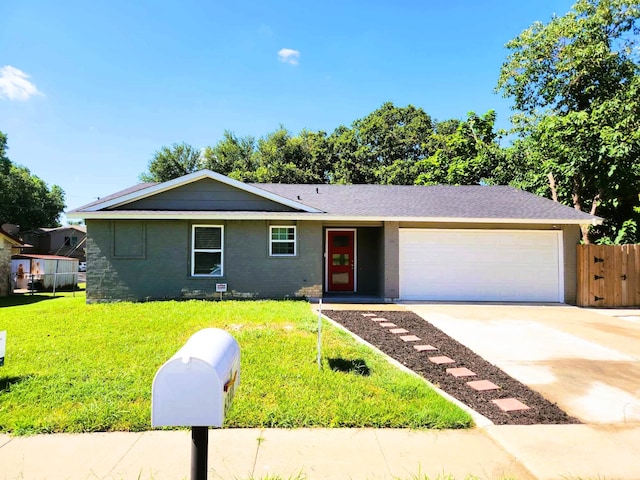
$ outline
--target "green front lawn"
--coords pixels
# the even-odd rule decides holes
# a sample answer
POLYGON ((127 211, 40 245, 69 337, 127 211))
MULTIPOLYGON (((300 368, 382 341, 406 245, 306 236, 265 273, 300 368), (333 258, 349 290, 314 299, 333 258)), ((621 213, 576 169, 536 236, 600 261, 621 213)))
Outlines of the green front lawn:
POLYGON ((0 368, 0 432, 19 434, 50 432, 135 431, 150 429, 150 394, 153 377, 158 368, 180 348, 191 334, 202 328, 213 327, 223 328, 234 335, 241 347, 241 383, 226 421, 227 427, 370 427, 463 428, 472 425, 470 416, 438 395, 421 380, 399 370, 382 357, 325 322, 323 326, 323 369, 319 371, 316 360, 317 318, 305 302, 281 301, 206 302, 201 301, 100 304, 86 305, 84 293, 53 298, 49 296, 15 296, 0 300, 0 330, 7 330, 6 365, 0 368))

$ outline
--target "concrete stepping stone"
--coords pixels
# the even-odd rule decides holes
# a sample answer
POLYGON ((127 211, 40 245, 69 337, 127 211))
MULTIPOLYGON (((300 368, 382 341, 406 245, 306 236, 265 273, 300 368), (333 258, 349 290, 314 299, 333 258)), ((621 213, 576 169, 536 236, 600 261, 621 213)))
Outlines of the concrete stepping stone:
POLYGON ((472 381, 465 383, 470 387, 477 391, 495 390, 500 388, 499 386, 487 380, 478 380, 476 381, 472 381))
POLYGON ((430 351, 437 350, 437 348, 431 345, 414 345, 413 348, 418 351, 430 351))
POLYGON ((514 398, 506 398, 504 399, 498 399, 492 400, 492 403, 496 404, 501 410, 505 412, 531 409, 527 406, 525 404, 514 398))
POLYGON ((397 325, 393 323, 389 322, 383 322, 378 324, 381 326, 384 327, 397 327, 397 325))
POLYGON ((465 367, 461 367, 457 368, 452 368, 446 369, 446 372, 456 377, 476 376, 476 373, 465 367))
POLYGON ((382 317, 370 317, 371 320, 375 322, 387 322, 388 320, 382 317))
POLYGON ((368 317, 375 317, 378 315, 374 313, 362 313, 363 316, 368 317))
POLYGON ((408 330, 407 330, 403 328, 393 328, 388 331, 393 334, 401 334, 408 333, 408 330))
POLYGON ((436 356, 432 357, 429 357, 429 361, 436 364, 440 364, 455 363, 455 360, 445 356, 436 356))
POLYGON ((406 335, 399 337, 405 342, 410 342, 419 341, 422 340, 418 337, 414 335, 406 335))

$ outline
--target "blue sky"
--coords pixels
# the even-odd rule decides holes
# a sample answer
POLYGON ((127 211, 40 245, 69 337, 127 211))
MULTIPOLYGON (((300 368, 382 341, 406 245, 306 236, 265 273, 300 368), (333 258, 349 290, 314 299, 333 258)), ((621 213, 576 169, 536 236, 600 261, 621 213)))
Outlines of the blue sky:
POLYGON ((49 183, 62 186, 69 210, 135 184, 156 150, 163 146, 184 141, 198 148, 218 143, 225 129, 240 135, 263 136, 283 125, 294 134, 303 129, 332 131, 340 125, 349 125, 389 100, 398 106, 413 104, 439 120, 465 117, 467 112, 485 113, 489 109, 497 110, 499 127, 509 126, 509 102, 494 92, 499 70, 508 53, 503 45, 537 20, 547 22, 553 14, 562 15, 570 9, 574 1, 549 0, 359 1, 292 2, 288 1, 95 1, 5 0, 0 3, 0 130, 8 135, 9 158, 49 183))

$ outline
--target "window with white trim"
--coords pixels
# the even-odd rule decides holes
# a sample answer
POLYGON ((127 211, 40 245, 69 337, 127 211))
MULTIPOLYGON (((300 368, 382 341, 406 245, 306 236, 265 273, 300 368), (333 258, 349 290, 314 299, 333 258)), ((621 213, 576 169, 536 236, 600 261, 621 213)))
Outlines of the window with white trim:
POLYGON ((223 226, 215 225, 192 225, 192 245, 191 276, 200 276, 219 277, 223 276, 223 226))
POLYGON ((270 256, 296 256, 296 226, 270 226, 270 237, 269 252, 270 256))

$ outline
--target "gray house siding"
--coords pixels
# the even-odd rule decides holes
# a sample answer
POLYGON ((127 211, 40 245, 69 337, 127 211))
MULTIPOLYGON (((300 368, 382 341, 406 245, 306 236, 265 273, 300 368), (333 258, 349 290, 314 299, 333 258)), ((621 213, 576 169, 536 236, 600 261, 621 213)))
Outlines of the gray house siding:
POLYGON ((159 193, 152 196, 135 201, 113 209, 138 210, 198 211, 295 211, 294 209, 250 193, 210 179, 203 179, 183 186, 179 188, 159 193))
POLYGON ((89 234, 87 242, 87 302, 127 300, 137 301, 168 298, 216 298, 215 289, 216 283, 227 283, 228 289, 225 298, 284 298, 322 296, 322 226, 315 222, 297 222, 297 255, 293 257, 270 257, 268 251, 269 223, 264 221, 230 221, 209 223, 224 226, 224 277, 191 277, 190 272, 191 250, 191 221, 126 221, 88 220, 89 234), (125 248, 128 236, 132 243, 125 248))
POLYGON ((357 278, 356 293, 369 296, 382 296, 381 279, 381 272, 383 271, 380 260, 382 256, 382 241, 383 237, 382 228, 378 227, 359 227, 357 230, 357 278))
POLYGON ((564 281, 565 303, 575 305, 577 298, 577 258, 576 245, 580 244, 581 236, 581 231, 579 225, 565 225, 562 227, 563 233, 563 239, 564 277, 564 281))
POLYGON ((383 254, 384 260, 384 298, 393 300, 399 298, 399 222, 384 222, 384 250, 383 254))
POLYGON ((225 232, 227 245, 225 249, 225 280, 228 284, 228 289, 234 296, 256 298, 320 297, 322 293, 322 226, 317 222, 303 222, 227 221, 225 232), (295 257, 269 257, 269 225, 279 226, 296 224, 297 240, 297 251, 295 257))

